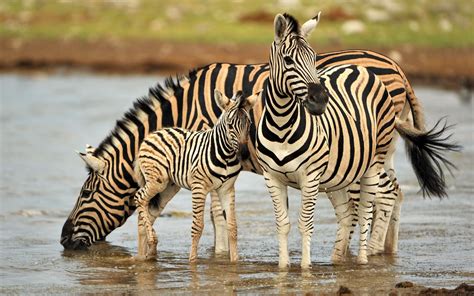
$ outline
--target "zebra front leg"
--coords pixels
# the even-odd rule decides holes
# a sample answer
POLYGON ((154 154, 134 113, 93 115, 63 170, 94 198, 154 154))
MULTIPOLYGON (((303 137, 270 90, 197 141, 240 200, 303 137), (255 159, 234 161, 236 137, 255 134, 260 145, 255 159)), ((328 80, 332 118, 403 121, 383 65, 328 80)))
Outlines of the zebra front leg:
POLYGON ((226 217, 224 214, 219 197, 216 191, 211 191, 211 222, 213 223, 214 233, 214 245, 216 254, 220 254, 227 253, 229 250, 228 238, 226 217))
POLYGON ((376 165, 370 168, 364 175, 361 179, 360 186, 360 199, 358 209, 358 218, 360 230, 359 247, 359 253, 356 261, 360 264, 368 264, 367 253, 367 241, 371 223, 373 215, 373 207, 376 194, 377 194, 379 182, 379 175, 378 166, 376 165))
POLYGON ((301 269, 309 269, 311 266, 311 240, 314 229, 314 222, 315 206, 319 189, 319 178, 315 179, 305 183, 305 185, 301 187, 302 196, 300 213, 298 222, 298 226, 301 236, 302 250, 301 269))
POLYGON ((283 184, 266 172, 263 173, 265 179, 266 185, 268 189, 272 199, 273 205, 277 228, 278 237, 279 241, 279 268, 284 269, 289 268, 290 264, 288 249, 288 235, 291 227, 289 218, 288 213, 288 201, 287 186, 283 184))
POLYGON ((235 188, 234 186, 235 180, 228 180, 218 191, 219 198, 221 204, 224 209, 224 216, 226 217, 227 223, 228 242, 230 258, 230 262, 235 262, 238 260, 237 241, 237 227, 235 211, 235 188))
POLYGON ((344 261, 349 246, 350 238, 351 231, 353 231, 353 222, 355 214, 353 202, 350 198, 348 193, 345 189, 337 191, 327 193, 328 197, 332 204, 336 215, 338 226, 335 243, 332 254, 331 259, 334 264, 340 263, 344 261))
POLYGON ((397 198, 397 191, 387 174, 385 172, 380 176, 379 190, 375 200, 375 213, 373 221, 373 225, 369 245, 369 254, 374 255, 383 252, 388 228, 392 215, 393 208, 397 198))
POLYGON ((193 217, 191 234, 192 238, 192 242, 191 249, 189 257, 189 262, 195 262, 197 259, 197 252, 200 239, 203 231, 204 225, 204 216, 205 200, 207 193, 201 186, 192 188, 192 209, 193 217))

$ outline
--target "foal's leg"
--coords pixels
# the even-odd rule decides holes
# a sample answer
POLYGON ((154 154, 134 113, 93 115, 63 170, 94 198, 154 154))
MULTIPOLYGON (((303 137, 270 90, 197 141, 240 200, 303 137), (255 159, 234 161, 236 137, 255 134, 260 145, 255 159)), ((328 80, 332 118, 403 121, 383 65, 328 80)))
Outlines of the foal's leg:
POLYGON ((234 186, 235 180, 228 180, 218 191, 219 199, 224 211, 227 222, 228 242, 230 254, 230 261, 235 263, 238 259, 237 244, 237 228, 235 210, 235 188, 234 186))
MULTIPOLYGON (((156 254, 157 237, 153 227, 154 218, 152 222, 149 213, 149 203, 151 199, 166 188, 166 183, 150 182, 146 181, 145 185, 137 191, 134 198, 137 206, 138 216, 138 222, 139 234, 145 232, 147 240, 147 247, 146 258, 150 258, 155 256, 156 254)), ((143 243, 141 243, 141 237, 139 237, 139 251, 142 252, 144 251, 143 243)), ((138 255, 143 255, 143 253, 138 255)))
POLYGON ((227 225, 226 216, 224 215, 223 208, 219 199, 219 197, 216 191, 211 191, 211 222, 213 223, 214 233, 214 241, 215 253, 218 254, 227 253, 229 250, 228 240, 227 225))
MULTIPOLYGON (((150 221, 152 225, 162 212, 166 205, 176 194, 180 190, 179 186, 170 183, 165 190, 157 195, 150 201, 148 213, 150 221)), ((156 245, 150 249, 147 250, 147 236, 145 228, 139 226, 138 236, 139 248, 139 255, 146 256, 156 256, 156 245)))
POLYGON ((192 209, 193 217, 191 234, 192 238, 192 242, 191 249, 189 257, 189 262, 195 262, 197 258, 197 250, 200 239, 203 231, 204 225, 204 217, 205 199, 208 191, 203 188, 202 185, 197 185, 192 187, 192 209))

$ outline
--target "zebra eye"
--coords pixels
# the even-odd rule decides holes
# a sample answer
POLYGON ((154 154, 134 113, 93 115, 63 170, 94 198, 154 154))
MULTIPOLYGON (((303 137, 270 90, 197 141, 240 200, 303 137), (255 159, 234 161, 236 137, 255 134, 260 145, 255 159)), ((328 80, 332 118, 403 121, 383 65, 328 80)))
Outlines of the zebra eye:
POLYGON ((83 190, 81 196, 82 198, 86 198, 90 197, 90 196, 92 193, 92 191, 88 190, 83 190))
POLYGON ((292 58, 288 56, 285 56, 284 59, 286 65, 290 65, 294 64, 294 62, 292 58))

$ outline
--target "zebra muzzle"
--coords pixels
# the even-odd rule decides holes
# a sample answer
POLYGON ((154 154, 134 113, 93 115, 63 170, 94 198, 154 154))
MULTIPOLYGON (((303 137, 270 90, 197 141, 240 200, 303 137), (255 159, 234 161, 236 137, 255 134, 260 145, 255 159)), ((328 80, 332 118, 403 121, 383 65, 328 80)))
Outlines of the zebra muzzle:
POLYGON ((309 83, 308 86, 308 98, 304 101, 304 105, 306 109, 310 114, 315 115, 320 115, 324 113, 327 105, 329 101, 329 97, 326 91, 322 85, 318 83, 309 83))

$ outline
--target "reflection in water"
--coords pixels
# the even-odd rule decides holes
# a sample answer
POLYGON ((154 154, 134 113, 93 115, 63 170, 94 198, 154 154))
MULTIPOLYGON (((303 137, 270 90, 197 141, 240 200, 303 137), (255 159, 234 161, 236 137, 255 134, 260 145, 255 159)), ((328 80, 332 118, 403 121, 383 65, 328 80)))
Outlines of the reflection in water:
POLYGON ((337 266, 327 265, 315 265, 309 270, 301 270, 299 266, 294 266, 286 271, 279 271, 277 263, 241 262, 233 264, 228 263, 228 258, 217 258, 210 256, 192 264, 188 263, 187 254, 159 253, 159 258, 155 261, 139 261, 134 259, 131 252, 126 248, 104 242, 96 245, 88 252, 74 251, 67 250, 63 251, 63 257, 80 262, 84 265, 80 270, 70 271, 76 278, 78 283, 85 286, 109 286, 115 289, 124 285, 135 290, 156 290, 165 292, 177 289, 185 289, 189 291, 212 292, 231 294, 239 292, 257 291, 281 294, 296 293, 310 293, 316 291, 335 291, 341 286, 351 287, 352 291, 362 295, 371 295, 375 291, 385 291, 396 285, 400 280, 394 267, 395 259, 391 256, 374 256, 368 266, 360 266, 356 264, 356 257, 348 258, 346 264, 337 266))

